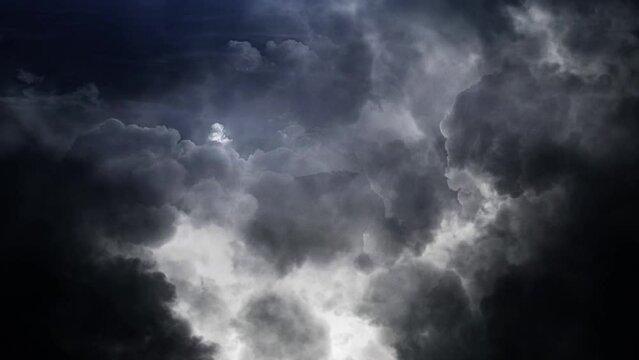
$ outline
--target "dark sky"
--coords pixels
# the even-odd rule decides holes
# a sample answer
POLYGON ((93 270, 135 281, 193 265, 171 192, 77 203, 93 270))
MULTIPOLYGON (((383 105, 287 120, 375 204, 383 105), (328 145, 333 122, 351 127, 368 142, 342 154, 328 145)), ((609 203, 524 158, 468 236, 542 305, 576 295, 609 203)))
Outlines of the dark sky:
POLYGON ((5 352, 26 359, 129 360, 398 360, 605 359, 638 357, 635 341, 639 299, 634 291, 639 235, 635 222, 639 191, 639 10, 633 1, 332 0, 163 0, 3 0, 0 4, 0 203, 3 215, 0 263, 2 268, 5 352))

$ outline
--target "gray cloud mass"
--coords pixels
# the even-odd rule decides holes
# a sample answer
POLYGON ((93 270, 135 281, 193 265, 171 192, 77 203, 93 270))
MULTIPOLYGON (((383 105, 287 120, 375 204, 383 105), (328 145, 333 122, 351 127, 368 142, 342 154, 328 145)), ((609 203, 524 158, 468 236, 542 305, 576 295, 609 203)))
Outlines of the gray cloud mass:
POLYGON ((639 320, 634 286, 639 235, 633 223, 639 198, 639 9, 632 1, 401 0, 109 1, 67 0, 55 3, 7 1, 0 6, 0 152, 3 238, 0 253, 3 275, 6 352, 25 358, 115 360, 219 360, 598 359, 636 356, 633 327, 639 320))

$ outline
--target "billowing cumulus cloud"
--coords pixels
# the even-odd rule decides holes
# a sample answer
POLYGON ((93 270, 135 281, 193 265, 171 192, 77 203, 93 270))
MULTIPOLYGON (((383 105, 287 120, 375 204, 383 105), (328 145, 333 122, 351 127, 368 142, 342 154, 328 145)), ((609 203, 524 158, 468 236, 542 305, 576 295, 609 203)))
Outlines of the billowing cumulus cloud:
POLYGON ((171 232, 173 210, 165 205, 147 206, 136 203, 143 194, 131 189, 129 200, 124 201, 119 188, 123 183, 113 182, 97 173, 92 163, 68 158, 57 160, 42 149, 34 147, 2 154, 2 167, 13 175, 2 180, 5 241, 2 245, 2 269, 6 274, 15 273, 4 281, 3 288, 11 295, 2 300, 8 311, 5 321, 6 330, 11 331, 9 349, 28 357, 122 359, 207 359, 214 353, 215 347, 192 335, 187 323, 175 317, 170 307, 175 300, 175 290, 163 274, 156 271, 150 261, 119 254, 116 248, 141 243, 156 243, 171 232))
POLYGON ((368 182, 362 177, 350 172, 337 172, 335 173, 321 173, 298 177, 265 173, 250 190, 258 202, 258 208, 254 217, 247 226, 247 241, 266 256, 279 269, 283 271, 308 259, 323 260, 344 252, 361 247, 363 233, 377 220, 384 219, 382 200, 371 190, 368 182))
POLYGON ((250 300, 240 315, 239 324, 241 336, 245 338, 248 346, 247 352, 244 356, 251 359, 296 359, 305 360, 327 358, 329 350, 327 346, 328 335, 325 326, 297 299, 293 297, 280 295, 275 293, 264 293, 250 300))
POLYGON ((474 279, 485 295, 480 304, 494 358, 595 358, 629 350, 625 333, 614 339, 603 330, 614 327, 619 315, 633 322, 637 315, 627 301, 634 302, 632 294, 618 295, 632 276, 627 266, 629 254, 637 250, 636 233, 627 217, 636 202, 637 151, 636 147, 635 90, 627 75, 636 71, 633 52, 627 48, 637 41, 622 30, 631 28, 625 15, 598 17, 595 10, 611 16, 619 11, 619 4, 605 5, 588 3, 571 10, 564 3, 554 8, 534 7, 517 15, 526 25, 520 28, 524 35, 552 47, 559 62, 554 64, 546 49, 535 58, 524 59, 496 73, 489 75, 459 95, 450 116, 444 123, 449 164, 456 168, 463 168, 485 179, 500 193, 512 199, 497 211, 495 221, 483 227, 475 243, 464 247, 458 254, 458 271, 474 279), (589 30, 589 40, 575 37, 574 27, 593 22, 598 23, 607 31, 589 30), (613 343, 615 348, 605 352, 613 343))
POLYGON ((0 157, 4 239, 1 253, 8 347, 26 358, 117 359, 316 359, 341 360, 468 359, 587 359, 620 357, 634 350, 633 334, 620 325, 637 323, 634 258, 639 246, 633 220, 639 197, 638 99, 639 49, 637 6, 629 1, 328 0, 324 1, 113 1, 103 4, 79 0, 51 3, 43 0, 0 4, 0 110, 0 157))
POLYGON ((413 262, 399 266, 375 276, 372 280, 363 300, 360 311, 376 322, 383 324, 391 331, 389 335, 400 359, 419 359, 426 358, 449 359, 484 359, 486 351, 482 336, 478 315, 472 311, 469 299, 466 294, 459 276, 452 272, 439 270, 426 263, 413 262))

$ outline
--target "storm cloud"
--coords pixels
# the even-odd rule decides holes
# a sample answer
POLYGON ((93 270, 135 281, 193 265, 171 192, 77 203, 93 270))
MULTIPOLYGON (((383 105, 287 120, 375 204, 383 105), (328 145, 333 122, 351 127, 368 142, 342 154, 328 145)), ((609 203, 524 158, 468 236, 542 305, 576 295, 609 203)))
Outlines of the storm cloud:
POLYGON ((117 1, 100 4, 93 1, 69 0, 54 3, 7 1, 0 6, 0 151, 3 237, 1 255, 8 350, 26 358, 117 359, 322 359, 341 360, 466 359, 594 359, 634 355, 632 326, 637 322, 633 259, 639 247, 633 219, 639 198, 639 9, 631 1, 472 1, 407 0, 117 1))
POLYGON ((253 299, 247 304, 240 317, 240 332, 247 340, 250 350, 245 356, 254 359, 323 359, 327 357, 327 345, 328 335, 324 325, 307 309, 303 303, 293 297, 271 293, 264 293, 253 299))

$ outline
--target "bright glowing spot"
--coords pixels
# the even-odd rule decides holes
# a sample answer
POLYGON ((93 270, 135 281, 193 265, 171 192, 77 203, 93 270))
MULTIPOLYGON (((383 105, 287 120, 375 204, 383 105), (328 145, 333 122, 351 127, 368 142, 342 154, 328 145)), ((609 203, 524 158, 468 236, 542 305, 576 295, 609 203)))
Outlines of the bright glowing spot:
POLYGON ((232 141, 227 135, 225 131, 225 129, 223 125, 219 123, 214 123, 211 127, 211 131, 208 137, 208 141, 224 144, 229 142, 232 141))

